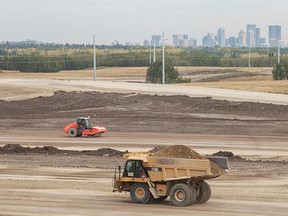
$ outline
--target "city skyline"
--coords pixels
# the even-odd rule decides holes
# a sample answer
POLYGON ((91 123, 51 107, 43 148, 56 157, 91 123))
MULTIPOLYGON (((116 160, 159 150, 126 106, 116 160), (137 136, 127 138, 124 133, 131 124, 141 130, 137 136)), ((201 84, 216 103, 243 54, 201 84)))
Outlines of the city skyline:
POLYGON ((183 0, 174 1, 164 0, 149 0, 144 2, 135 0, 42 0, 41 2, 36 0, 0 0, 1 6, 0 21, 0 41, 19 41, 27 39, 34 39, 45 42, 86 44, 87 43, 92 43, 92 37, 96 34, 96 43, 108 45, 117 40, 124 45, 126 42, 137 43, 142 43, 144 38, 149 38, 153 35, 160 35, 163 31, 168 39, 168 43, 172 44, 173 34, 186 34, 198 40, 198 44, 207 33, 211 33, 216 34, 219 27, 223 27, 227 38, 237 36, 241 29, 246 30, 246 24, 256 24, 261 30, 261 37, 268 38, 268 25, 282 25, 282 38, 287 44, 288 40, 288 23, 286 20, 286 12, 288 8, 288 2, 283 0, 275 0, 272 5, 270 0, 244 0, 236 2, 232 2, 228 0, 219 0, 216 5, 214 0, 195 1, 183 0), (268 18, 263 19, 264 15, 268 18))
MULTIPOLYGON (((250 48, 258 47, 278 47, 278 45, 281 47, 288 47, 288 45, 282 39, 281 29, 282 29, 281 25, 268 25, 268 36, 264 38, 261 33, 261 29, 255 24, 246 24, 246 32, 242 29, 239 31, 238 36, 225 36, 225 28, 221 27, 217 30, 216 34, 209 32, 202 37, 202 44, 198 43, 196 39, 186 34, 173 34, 172 43, 175 47, 193 47, 197 46, 210 47, 216 46, 223 47, 252 47, 250 48)), ((153 35, 151 40, 145 39, 143 43, 144 46, 154 46, 154 44, 159 47, 160 43, 161 37, 160 35, 153 35), (155 40, 156 36, 158 39, 155 44, 155 40)))
MULTIPOLYGON (((192 47, 199 46, 210 47, 214 46, 225 47, 229 46, 236 47, 277 47, 278 45, 288 47, 288 44, 284 44, 287 42, 282 40, 281 25, 268 25, 268 33, 267 37, 262 38, 261 29, 255 24, 247 24, 245 32, 242 28, 238 34, 239 35, 229 36, 225 36, 225 28, 221 27, 217 30, 216 34, 209 32, 202 37, 202 43, 193 37, 191 37, 187 34, 173 34, 171 42, 167 45, 173 45, 177 47, 186 47, 190 46, 192 47)), ((145 38, 142 43, 136 43, 134 44, 128 41, 121 45, 131 45, 142 46, 140 45, 149 46, 154 46, 158 47, 162 45, 161 40, 161 35, 152 35, 150 40, 145 38)), ((45 42, 33 39, 25 39, 27 40, 17 41, 17 43, 28 44, 55 43, 53 42, 45 42)), ((117 43, 122 44, 117 40, 109 44, 103 44, 106 45, 116 45, 117 43)), ((5 43, 5 41, 0 41, 0 43, 5 43)), ((101 43, 96 45, 102 45, 101 43)), ((13 40, 9 42, 14 42, 13 40)))

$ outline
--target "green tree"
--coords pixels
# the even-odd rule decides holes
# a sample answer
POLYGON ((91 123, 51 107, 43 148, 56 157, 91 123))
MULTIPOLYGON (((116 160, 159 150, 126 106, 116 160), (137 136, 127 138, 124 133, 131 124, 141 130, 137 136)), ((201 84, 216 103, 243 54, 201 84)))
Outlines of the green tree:
POLYGON ((283 75, 284 79, 286 79, 287 81, 288 77, 288 63, 285 63, 284 66, 283 71, 283 75))
POLYGON ((274 65, 272 72, 272 75, 274 80, 278 80, 278 75, 279 71, 277 65, 274 65))
POLYGON ((285 79, 286 73, 285 69, 281 63, 280 64, 276 64, 273 69, 272 71, 273 79, 276 80, 281 80, 285 79))
MULTIPOLYGON (((157 61, 153 63, 152 63, 147 70, 146 77, 146 82, 149 83, 162 83, 162 62, 157 61)), ((172 83, 177 82, 175 81, 179 78, 179 74, 177 69, 176 69, 172 66, 168 64, 165 64, 165 83, 169 84, 172 83)))

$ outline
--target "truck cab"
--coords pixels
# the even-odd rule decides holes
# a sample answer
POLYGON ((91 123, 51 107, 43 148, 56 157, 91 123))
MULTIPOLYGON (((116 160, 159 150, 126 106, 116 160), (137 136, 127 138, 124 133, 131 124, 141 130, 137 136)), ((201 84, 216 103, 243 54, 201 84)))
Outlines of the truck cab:
POLYGON ((143 166, 142 161, 138 160, 127 160, 125 166, 124 171, 122 176, 125 177, 143 178, 147 178, 148 175, 146 171, 143 166))

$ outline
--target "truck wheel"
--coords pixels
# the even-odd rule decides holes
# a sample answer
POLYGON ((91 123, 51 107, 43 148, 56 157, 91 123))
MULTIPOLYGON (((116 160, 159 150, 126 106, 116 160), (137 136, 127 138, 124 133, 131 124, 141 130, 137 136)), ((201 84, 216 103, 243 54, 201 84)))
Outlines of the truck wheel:
POLYGON ((199 182, 199 194, 197 198, 196 203, 200 204, 203 203, 207 202, 210 199, 211 195, 211 189, 208 183, 204 181, 200 181, 202 182, 199 182))
POLYGON ((170 196, 171 202, 173 205, 180 206, 187 206, 191 205, 196 202, 197 196, 197 192, 195 187, 192 187, 186 184, 177 184, 173 186, 170 191, 170 196))
POLYGON ((76 137, 77 136, 77 132, 76 128, 70 128, 68 131, 68 135, 71 137, 76 137))
POLYGON ((130 195, 132 202, 137 203, 147 204, 153 200, 153 197, 149 190, 149 186, 147 184, 139 183, 135 183, 131 186, 130 191, 130 195))

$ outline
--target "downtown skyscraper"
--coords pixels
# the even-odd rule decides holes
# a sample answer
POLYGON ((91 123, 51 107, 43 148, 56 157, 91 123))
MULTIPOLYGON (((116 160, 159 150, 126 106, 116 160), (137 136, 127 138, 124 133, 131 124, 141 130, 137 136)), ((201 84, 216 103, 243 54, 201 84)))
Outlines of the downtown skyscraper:
POLYGON ((248 48, 249 47, 255 47, 256 45, 255 41, 256 37, 256 25, 254 24, 251 24, 247 25, 247 33, 246 37, 247 36, 246 40, 248 48))
POLYGON ((281 36, 281 26, 279 25, 270 25, 269 28, 269 41, 270 47, 278 47, 279 42, 280 44, 281 36))
POLYGON ((225 30, 222 26, 221 28, 218 29, 217 34, 217 42, 218 46, 222 47, 226 46, 225 30))
POLYGON ((241 47, 246 47, 247 46, 246 39, 246 32, 243 30, 241 30, 238 34, 238 46, 241 47))

